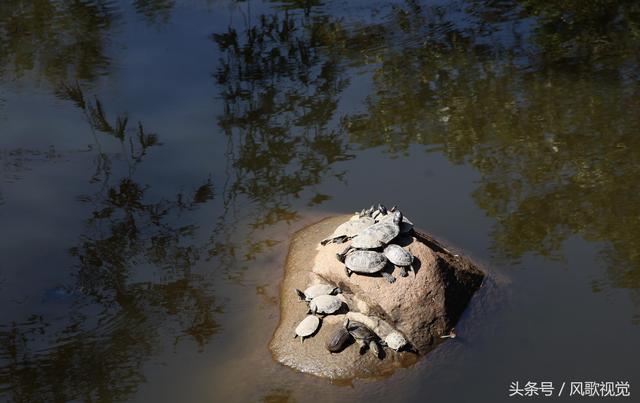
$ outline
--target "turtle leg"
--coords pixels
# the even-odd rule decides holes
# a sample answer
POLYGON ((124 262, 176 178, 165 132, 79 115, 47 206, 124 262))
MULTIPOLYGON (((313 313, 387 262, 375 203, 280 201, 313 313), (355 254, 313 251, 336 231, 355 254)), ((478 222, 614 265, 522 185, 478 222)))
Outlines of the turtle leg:
POLYGON ((403 266, 395 266, 398 267, 400 270, 400 276, 403 277, 407 277, 408 274, 406 268, 403 266))
POLYGON ((303 336, 300 337, 301 343, 302 345, 304 341, 304 339, 306 337, 303 336))
POLYGON ((413 264, 412 263, 409 267, 410 271, 413 273, 414 279, 416 276, 416 272, 414 266, 413 268, 413 264))
POLYGON ((350 251, 353 248, 349 245, 340 253, 336 254, 336 256, 339 261, 344 263, 346 256, 350 251))
POLYGON ((352 272, 349 268, 345 266, 345 272, 348 278, 349 277, 350 277, 352 273, 352 272))
POLYGON ((326 244, 331 242, 333 239, 328 238, 323 240, 319 243, 323 246, 326 245, 326 244))
POLYGON ((369 348, 372 353, 373 354, 377 357, 375 358, 380 358, 381 354, 379 345, 378 344, 375 340, 371 340, 369 343, 369 348))
POLYGON ((333 240, 334 243, 339 244, 343 243, 347 241, 347 237, 345 236, 341 236, 336 238, 333 240))
POLYGON ((385 272, 382 272, 382 276, 390 282, 388 283, 393 283, 397 280, 390 274, 385 272))
POLYGON ((361 355, 365 353, 365 352, 368 347, 366 343, 362 340, 360 339, 356 339, 356 341, 359 346, 359 352, 361 355))

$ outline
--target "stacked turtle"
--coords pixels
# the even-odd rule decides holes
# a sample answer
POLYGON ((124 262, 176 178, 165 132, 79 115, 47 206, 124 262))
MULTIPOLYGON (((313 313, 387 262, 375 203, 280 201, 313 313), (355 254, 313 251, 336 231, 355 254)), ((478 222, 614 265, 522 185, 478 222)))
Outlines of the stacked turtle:
POLYGON ((321 323, 321 317, 327 315, 336 313, 342 308, 343 302, 341 298, 336 295, 342 292, 340 288, 327 284, 314 284, 303 291, 296 289, 295 291, 301 301, 307 302, 309 305, 308 315, 301 321, 295 329, 295 333, 294 337, 300 337, 302 343, 306 337, 312 337, 317 331, 321 323))
POLYGON ((369 274, 379 273, 391 283, 395 282, 395 277, 383 270, 389 262, 400 269, 400 276, 407 277, 407 267, 416 275, 412 265, 414 257, 399 245, 391 243, 400 234, 410 233, 413 229, 413 223, 407 219, 403 215, 395 206, 388 210, 385 206, 379 204, 377 210, 373 207, 362 211, 345 223, 341 224, 331 236, 321 242, 322 245, 332 242, 340 243, 350 239, 352 243, 342 252, 337 254, 337 259, 345 264, 345 274, 350 277, 352 273, 369 274))

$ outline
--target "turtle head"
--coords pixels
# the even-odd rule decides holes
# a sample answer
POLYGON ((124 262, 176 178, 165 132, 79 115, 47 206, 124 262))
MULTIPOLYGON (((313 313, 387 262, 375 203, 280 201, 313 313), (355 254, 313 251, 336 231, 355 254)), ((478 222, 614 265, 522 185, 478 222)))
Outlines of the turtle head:
POLYGON ((295 289, 295 291, 300 300, 306 300, 306 295, 301 290, 297 289, 295 289))
POLYGON ((388 212, 387 208, 384 205, 380 204, 378 206, 378 210, 382 215, 386 215, 388 212))
POLYGON ((393 220, 394 224, 398 225, 402 222, 403 218, 403 217, 402 213, 398 210, 396 211, 395 211, 393 220))
POLYGON ((332 295, 334 295, 341 294, 342 292, 342 291, 339 287, 335 287, 333 291, 332 290, 332 295))

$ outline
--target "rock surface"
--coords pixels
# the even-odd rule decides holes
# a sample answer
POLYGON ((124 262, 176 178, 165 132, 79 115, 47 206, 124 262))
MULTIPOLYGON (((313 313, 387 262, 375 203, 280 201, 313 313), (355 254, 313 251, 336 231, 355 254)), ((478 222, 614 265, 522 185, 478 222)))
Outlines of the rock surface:
POLYGON ((448 334, 468 304, 475 291, 481 286, 484 274, 467 258, 451 254, 428 236, 418 231, 411 235, 400 236, 395 241, 414 255, 415 278, 411 272, 406 278, 399 275, 400 270, 389 264, 384 270, 392 274, 397 280, 391 284, 379 274, 346 276, 343 264, 336 259, 336 254, 344 249, 349 243, 320 245, 318 243, 351 216, 329 217, 296 233, 292 239, 287 259, 285 275, 280 292, 280 321, 271 341, 270 346, 274 358, 284 364, 300 371, 334 379, 346 379, 383 376, 392 372, 395 368, 409 366, 444 340, 439 337, 448 334), (397 352, 385 347, 383 359, 376 359, 373 354, 360 355, 356 344, 347 348, 339 354, 333 354, 326 350, 325 344, 345 319, 344 311, 325 317, 315 335, 301 343, 294 338, 294 329, 307 313, 308 305, 300 301, 295 292, 295 288, 304 289, 314 283, 326 283, 338 285, 343 291, 341 295, 351 312, 358 312, 387 323, 402 333, 411 344, 415 352, 397 352))

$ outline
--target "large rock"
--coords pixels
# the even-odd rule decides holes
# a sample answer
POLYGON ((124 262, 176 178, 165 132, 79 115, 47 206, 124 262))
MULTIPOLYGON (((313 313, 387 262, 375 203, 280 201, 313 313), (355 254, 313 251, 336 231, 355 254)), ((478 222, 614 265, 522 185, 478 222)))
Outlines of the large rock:
POLYGON ((404 247, 415 256, 414 267, 417 273, 402 278, 390 263, 385 270, 392 273, 397 280, 391 284, 379 274, 370 276, 354 274, 350 277, 346 276, 343 264, 336 259, 336 253, 342 251, 347 244, 330 244, 320 247, 319 242, 333 231, 338 225, 347 220, 350 216, 339 216, 323 220, 296 233, 291 242, 281 293, 281 308, 280 321, 270 345, 274 358, 284 364, 301 371, 335 379, 382 376, 391 372, 396 368, 410 365, 442 341, 441 336, 449 333, 483 280, 484 274, 466 258, 451 253, 425 234, 417 231, 411 236, 404 236, 394 241, 404 247), (397 352, 385 347, 383 360, 368 354, 360 355, 356 344, 347 348, 339 354, 330 354, 325 347, 327 340, 343 322, 345 314, 327 316, 316 334, 302 343, 293 337, 295 327, 305 317, 308 307, 298 299, 294 291, 318 282, 337 284, 343 291, 344 300, 351 312, 357 312, 355 316, 362 314, 389 325, 402 333, 409 341, 415 352, 397 352))

